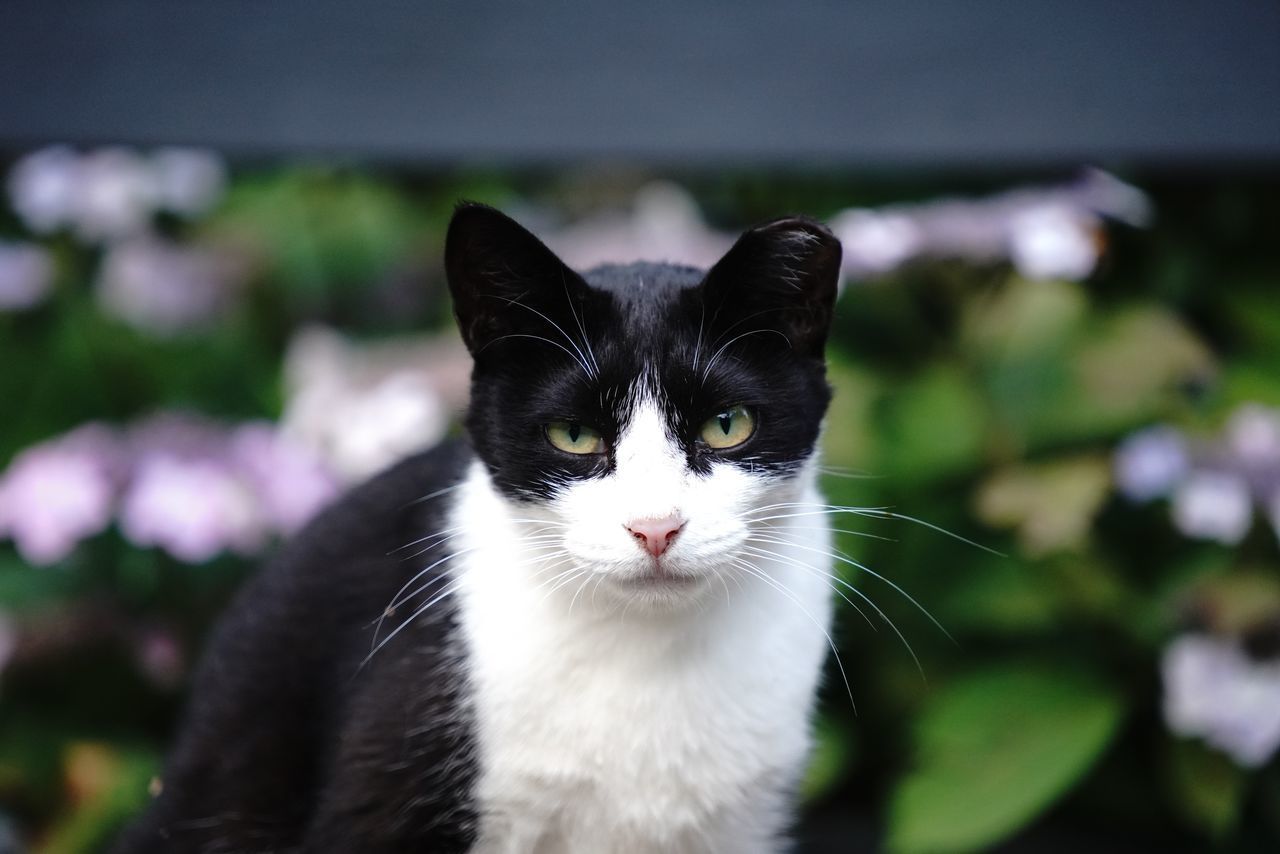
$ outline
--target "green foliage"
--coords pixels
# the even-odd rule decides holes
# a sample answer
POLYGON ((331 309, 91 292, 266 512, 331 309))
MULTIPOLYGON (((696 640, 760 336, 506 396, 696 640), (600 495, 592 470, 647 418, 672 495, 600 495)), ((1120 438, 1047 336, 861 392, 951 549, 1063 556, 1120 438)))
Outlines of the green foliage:
POLYGON ((916 753, 912 768, 895 789, 891 806, 888 848, 906 854, 978 850, 1001 840, 1059 797, 1090 768, 1113 736, 1124 710, 1119 696, 1068 667, 1050 669, 1040 665, 1004 665, 959 678, 931 701, 916 724, 916 753))
POLYGON ((1246 788, 1244 773, 1226 757, 1195 742, 1177 741, 1170 746, 1168 781, 1172 796, 1189 822, 1219 841, 1226 836, 1238 820, 1246 788))

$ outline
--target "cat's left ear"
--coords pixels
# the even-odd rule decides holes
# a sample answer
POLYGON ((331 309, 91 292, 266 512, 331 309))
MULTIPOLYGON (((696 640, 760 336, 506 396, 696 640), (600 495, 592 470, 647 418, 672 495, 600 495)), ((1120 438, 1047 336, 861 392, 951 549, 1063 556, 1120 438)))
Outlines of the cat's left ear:
POLYGON ((744 333, 757 326, 775 329, 786 336, 794 352, 821 359, 831 320, 840 272, 842 252, 840 241, 821 223, 802 217, 790 217, 764 223, 744 233, 735 244, 708 272, 703 283, 704 298, 720 329, 740 328, 744 333))

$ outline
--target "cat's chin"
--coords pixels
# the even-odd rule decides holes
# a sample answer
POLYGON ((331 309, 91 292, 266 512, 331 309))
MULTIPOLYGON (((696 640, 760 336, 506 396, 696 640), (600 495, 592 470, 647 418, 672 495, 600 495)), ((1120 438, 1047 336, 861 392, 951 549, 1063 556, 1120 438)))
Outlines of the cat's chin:
POLYGON ((600 585, 600 599, 604 599, 605 589, 608 588, 608 597, 616 602, 622 602, 631 610, 671 612, 684 609, 700 602, 710 586, 710 577, 704 573, 696 573, 669 568, 646 567, 632 571, 608 573, 604 583, 600 585))

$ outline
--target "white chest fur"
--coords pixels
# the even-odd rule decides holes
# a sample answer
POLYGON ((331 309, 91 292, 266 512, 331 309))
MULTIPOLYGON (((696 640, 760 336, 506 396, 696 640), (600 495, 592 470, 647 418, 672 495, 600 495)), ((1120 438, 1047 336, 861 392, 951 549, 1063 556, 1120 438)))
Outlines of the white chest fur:
MULTIPOLYGON (((669 613, 644 613, 590 606, 591 587, 565 586, 577 602, 544 584, 558 569, 536 576, 537 547, 523 546, 510 504, 497 496, 482 469, 475 468, 460 493, 453 522, 461 529, 456 567, 462 631, 469 653, 480 766, 476 795, 481 817, 477 852, 523 854, 677 854, 776 851, 787 822, 790 796, 808 755, 811 702, 828 642, 827 534, 814 515, 779 521, 796 546, 768 546, 787 561, 750 561, 769 581, 745 573, 696 607, 669 613)), ((808 486, 801 494, 816 503, 816 493, 808 486)))

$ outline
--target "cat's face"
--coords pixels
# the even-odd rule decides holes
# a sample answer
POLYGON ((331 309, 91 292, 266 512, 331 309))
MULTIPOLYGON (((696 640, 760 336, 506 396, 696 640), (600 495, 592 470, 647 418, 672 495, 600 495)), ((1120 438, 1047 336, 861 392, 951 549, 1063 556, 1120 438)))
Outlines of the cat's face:
POLYGON ((795 500, 830 397, 822 357, 840 263, 840 245, 825 228, 805 220, 781 220, 750 230, 709 272, 652 263, 600 268, 580 277, 513 221, 486 207, 461 207, 449 230, 446 262, 458 320, 475 363, 468 429, 497 489, 507 498, 549 560, 512 571, 542 572, 549 588, 569 570, 585 570, 573 583, 590 582, 592 600, 667 606, 695 600, 733 573, 752 524, 761 524, 770 506, 795 500))

